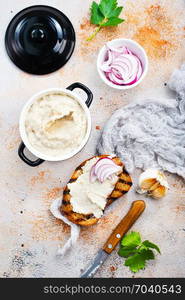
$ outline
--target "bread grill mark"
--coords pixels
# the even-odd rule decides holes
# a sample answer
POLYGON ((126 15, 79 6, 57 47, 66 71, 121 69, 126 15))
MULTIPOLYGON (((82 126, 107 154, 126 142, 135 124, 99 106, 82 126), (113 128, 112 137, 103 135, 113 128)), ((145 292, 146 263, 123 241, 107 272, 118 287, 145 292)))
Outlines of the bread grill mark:
MULTIPOLYGON (((86 214, 77 213, 73 211, 73 208, 70 202, 71 199, 70 190, 67 185, 64 190, 63 195, 63 200, 62 205, 60 209, 63 214, 71 221, 76 224, 84 226, 89 226, 94 224, 98 222, 99 218, 98 220, 93 214, 86 214)), ((124 195, 124 194, 128 192, 132 185, 132 180, 130 176, 126 170, 123 164, 118 157, 113 158, 113 160, 116 164, 122 167, 123 167, 122 173, 118 175, 118 180, 113 191, 107 199, 107 203, 105 208, 108 206, 117 199, 124 195)), ((81 174, 83 173, 82 168, 85 164, 85 163, 92 158, 90 158, 78 166, 73 173, 68 183, 72 183, 76 181, 81 174)), ((97 157, 102 158, 109 156, 107 155, 102 155, 97 157)))
POLYGON ((119 181, 121 183, 128 184, 126 185, 132 186, 132 182, 125 181, 125 180, 120 178, 119 181))
POLYGON ((72 183, 76 181, 76 179, 72 179, 72 177, 69 181, 69 183, 72 183))
POLYGON ((127 171, 126 172, 124 165, 123 168, 122 173, 118 176, 119 178, 117 182, 113 191, 109 197, 108 196, 106 207, 119 198, 125 194, 129 191, 132 185, 132 180, 130 176, 127 171))
POLYGON ((70 191, 71 190, 68 189, 64 190, 63 194, 67 195, 68 193, 69 195, 70 191))

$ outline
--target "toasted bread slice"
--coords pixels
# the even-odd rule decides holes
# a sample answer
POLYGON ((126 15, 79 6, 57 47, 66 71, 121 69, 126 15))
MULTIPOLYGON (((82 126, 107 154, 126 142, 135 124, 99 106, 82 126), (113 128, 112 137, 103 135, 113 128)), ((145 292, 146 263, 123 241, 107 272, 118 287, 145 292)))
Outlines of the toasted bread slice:
MULTIPOLYGON (((72 222, 79 225, 85 226, 89 226, 94 224, 98 222, 99 219, 97 218, 92 214, 83 214, 74 212, 71 203, 71 195, 68 186, 66 186, 64 190, 62 204, 60 209, 63 214, 72 222)), ((129 191, 132 185, 132 180, 130 176, 126 170, 125 169, 124 165, 118 157, 114 157, 113 160, 117 165, 123 167, 123 168, 122 172, 117 176, 119 177, 117 182, 115 185, 114 189, 110 195, 107 198, 106 208, 108 206, 117 199, 119 198, 129 191)), ((95 156, 90 158, 91 159, 86 160, 76 168, 71 177, 71 178, 68 183, 71 183, 77 180, 77 179, 83 172, 82 168, 86 163, 89 160, 96 157, 101 158, 108 157, 108 155, 103 155, 99 156, 95 156)))

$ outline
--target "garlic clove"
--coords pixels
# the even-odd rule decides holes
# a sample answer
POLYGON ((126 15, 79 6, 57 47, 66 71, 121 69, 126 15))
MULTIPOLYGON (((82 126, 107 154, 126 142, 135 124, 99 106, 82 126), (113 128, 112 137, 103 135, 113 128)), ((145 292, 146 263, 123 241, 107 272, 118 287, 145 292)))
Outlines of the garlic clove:
POLYGON ((146 193, 150 196, 156 199, 157 199, 161 198, 165 196, 169 187, 168 184, 167 180, 164 174, 160 171, 156 169, 148 169, 142 173, 139 178, 139 189, 137 189, 137 192, 141 194, 146 193))
POLYGON ((161 198, 165 196, 167 191, 167 188, 163 186, 159 186, 159 187, 152 191, 152 197, 156 198, 157 199, 161 198))
POLYGON ((155 185, 152 185, 149 189, 149 191, 153 191, 154 190, 160 186, 160 182, 157 181, 153 184, 155 185))
POLYGON ((140 188, 146 190, 150 189, 153 185, 157 183, 155 178, 151 178, 143 180, 140 184, 140 188))

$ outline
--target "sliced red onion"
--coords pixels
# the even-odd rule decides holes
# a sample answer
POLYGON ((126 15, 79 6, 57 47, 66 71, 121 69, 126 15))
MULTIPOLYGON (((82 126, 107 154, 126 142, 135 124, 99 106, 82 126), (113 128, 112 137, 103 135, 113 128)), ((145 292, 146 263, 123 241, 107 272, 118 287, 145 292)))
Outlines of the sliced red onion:
POLYGON ((132 81, 129 83, 127 83, 127 85, 131 85, 138 81, 137 79, 137 75, 136 78, 132 81))
POLYGON ((99 159, 98 163, 96 163, 94 171, 94 172, 97 176, 98 172, 102 171, 101 170, 102 165, 103 167, 107 165, 110 166, 112 166, 112 161, 110 160, 108 160, 105 158, 100 160, 99 159))
POLYGON ((122 77, 121 73, 117 70, 116 69, 112 69, 112 73, 119 79, 123 78, 122 77))
POLYGON ((110 73, 109 76, 110 79, 111 77, 111 81, 112 81, 119 85, 123 85, 125 81, 123 80, 125 79, 120 79, 117 77, 112 73, 110 73))
POLYGON ((106 64, 105 64, 101 66, 101 70, 105 72, 111 72, 111 67, 106 64))
POLYGON ((107 44, 107 58, 101 67, 101 70, 105 72, 105 77, 112 82, 117 85, 130 85, 138 81, 141 76, 143 72, 143 70, 142 65, 140 60, 131 50, 124 46, 118 47, 117 48, 113 47, 108 43, 107 44))
POLYGON ((137 81, 137 75, 133 74, 128 80, 123 83, 126 85, 132 84, 137 81))
POLYGON ((129 69, 127 69, 123 67, 114 66, 116 67, 112 68, 112 73, 119 79, 124 81, 124 82, 130 79, 131 75, 128 70, 129 69))
POLYGON ((121 167, 116 165, 112 159, 110 158, 105 157, 98 160, 92 167, 90 171, 90 182, 95 182, 96 178, 97 179, 102 183, 107 179, 112 179, 114 178, 110 176, 117 174, 121 171, 121 167))
POLYGON ((101 182, 103 182, 113 174, 117 173, 119 170, 119 168, 118 167, 114 168, 116 167, 110 167, 108 168, 109 167, 105 168, 104 169, 103 171, 102 169, 99 175, 99 178, 101 182))
POLYGON ((127 52, 128 54, 132 54, 132 52, 126 47, 127 52))
POLYGON ((143 69, 141 64, 139 60, 138 58, 138 68, 137 79, 138 81, 141 76, 143 72, 143 69))
POLYGON ((102 71, 106 71, 105 72, 109 71, 109 68, 111 71, 111 67, 110 66, 113 61, 113 56, 111 50, 108 50, 107 55, 107 60, 103 63, 101 67, 102 71))

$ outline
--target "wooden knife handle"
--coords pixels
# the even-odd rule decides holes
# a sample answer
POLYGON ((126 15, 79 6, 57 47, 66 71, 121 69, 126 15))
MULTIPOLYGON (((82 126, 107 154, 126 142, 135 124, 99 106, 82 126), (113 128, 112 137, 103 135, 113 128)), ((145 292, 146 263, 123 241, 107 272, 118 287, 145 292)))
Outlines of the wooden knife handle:
POLYGON ((109 254, 113 251, 118 243, 121 239, 127 232, 138 218, 141 215, 145 208, 145 202, 141 200, 138 200, 133 202, 130 209, 126 215, 122 220, 117 226, 112 233, 105 244, 103 248, 103 250, 109 254))

